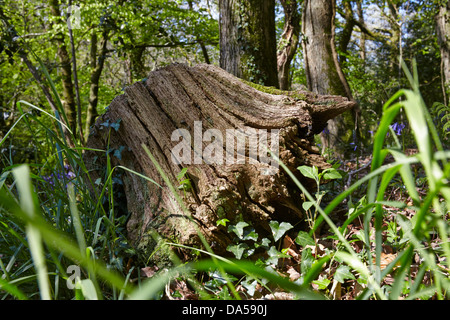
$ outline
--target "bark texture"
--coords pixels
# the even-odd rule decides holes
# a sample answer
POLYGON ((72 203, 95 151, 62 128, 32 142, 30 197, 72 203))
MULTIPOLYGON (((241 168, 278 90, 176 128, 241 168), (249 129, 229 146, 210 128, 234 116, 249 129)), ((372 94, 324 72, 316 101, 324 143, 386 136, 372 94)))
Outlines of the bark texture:
POLYGON ((97 44, 98 40, 96 30, 93 30, 91 34, 90 62, 91 69, 90 82, 89 103, 87 111, 86 124, 86 137, 89 133, 89 128, 94 124, 95 120, 98 115, 97 109, 98 101, 99 81, 101 76, 106 58, 107 50, 108 35, 108 31, 104 30, 102 33, 102 39, 100 52, 97 55, 97 44))
MULTIPOLYGON (((61 79, 62 83, 63 91, 62 90, 63 101, 62 101, 64 110, 67 118, 68 124, 72 132, 76 135, 77 130, 76 115, 76 104, 75 100, 74 87, 72 79, 71 59, 66 46, 64 36, 62 31, 55 36, 55 40, 58 47, 57 53, 60 64, 61 79)), ((59 0, 52 0, 50 3, 51 13, 56 17, 61 18, 61 13, 59 7, 59 0)))
MULTIPOLYGON (((302 31, 304 38, 302 42, 305 60, 305 67, 308 89, 319 94, 330 94, 344 96, 352 99, 351 91, 340 66, 335 47, 334 30, 335 8, 335 1, 325 0, 305 0, 303 9, 302 22, 302 31)), ((326 133, 321 134, 321 138, 324 150, 328 148, 333 151, 335 157, 343 157, 345 153, 345 147, 352 140, 352 126, 354 129, 354 118, 352 112, 347 112, 346 114, 329 121, 326 133)))
POLYGON ((296 53, 299 42, 300 28, 300 13, 299 13, 297 0, 280 0, 284 10, 285 20, 283 30, 277 53, 277 62, 279 85, 280 89, 285 90, 289 90, 290 86, 290 65, 296 53))
POLYGON ((220 18, 220 64, 221 68, 238 77, 245 80, 264 85, 278 87, 276 43, 275 24, 275 0, 219 0, 220 18))
POLYGON ((438 42, 440 46, 441 58, 441 70, 442 84, 445 103, 450 103, 449 99, 450 95, 450 2, 447 2, 446 6, 442 5, 436 18, 436 27, 438 42))
MULTIPOLYGON (((216 252, 224 253, 231 240, 225 227, 217 224, 217 220, 226 218, 232 223, 243 221, 250 222, 260 234, 269 234, 270 230, 268 223, 272 219, 297 223, 303 216, 300 193, 290 178, 281 168, 272 175, 264 175, 262 170, 274 168, 273 163, 249 159, 250 142, 246 146, 244 163, 215 163, 195 162, 196 155, 207 153, 213 142, 207 135, 209 129, 216 129, 226 138, 226 130, 248 130, 267 129, 269 138, 271 130, 278 129, 279 157, 306 186, 314 187, 316 183, 303 178, 296 169, 300 165, 318 166, 321 170, 329 167, 312 142, 313 135, 321 131, 329 119, 353 107, 354 103, 345 98, 336 96, 322 96, 305 91, 291 92, 276 90, 272 94, 260 91, 217 67, 205 64, 192 67, 176 64, 151 73, 145 81, 138 82, 126 88, 124 94, 115 98, 106 113, 99 117, 91 132, 87 147, 109 150, 113 166, 122 165, 155 180, 161 187, 127 171, 123 171, 123 179, 128 209, 131 214, 127 225, 128 237, 134 245, 150 254, 157 245, 149 235, 155 231, 160 235, 182 244, 200 245, 195 225, 199 228, 216 252), (180 186, 179 174, 183 168, 188 168, 185 177, 190 180, 190 187, 178 192, 189 212, 184 212, 168 188, 154 164, 144 150, 142 145, 146 145, 174 187, 180 186), (177 129, 185 129, 189 134, 191 164, 177 164, 172 158, 175 148, 180 145, 180 137, 172 138, 177 129), (117 131, 109 125, 121 122, 117 131), (120 157, 113 155, 115 150, 121 150, 120 157), (196 144, 200 136, 200 149, 196 144)), ((93 174, 98 173, 101 177, 101 170, 105 167, 104 159, 98 152, 86 151, 85 160, 93 174)), ((228 146, 224 152, 219 148, 214 151, 226 157, 231 153, 228 146)), ((238 140, 231 149, 234 156, 238 154, 238 140)), ((275 142, 272 137, 267 145, 271 148, 275 142)), ((214 142, 221 138, 216 133, 214 142)))

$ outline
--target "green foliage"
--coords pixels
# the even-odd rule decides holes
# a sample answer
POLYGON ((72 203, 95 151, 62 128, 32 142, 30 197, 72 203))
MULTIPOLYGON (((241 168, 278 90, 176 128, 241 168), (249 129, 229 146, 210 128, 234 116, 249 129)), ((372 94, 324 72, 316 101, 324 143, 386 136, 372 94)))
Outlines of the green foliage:
POLYGON ((435 103, 434 103, 432 108, 432 112, 435 117, 435 121, 437 122, 438 127, 440 130, 440 135, 447 143, 450 135, 450 107, 444 104, 437 102, 435 103))
POLYGON ((328 180, 341 179, 342 176, 334 167, 328 168, 319 173, 317 166, 308 167, 310 166, 301 166, 296 168, 301 172, 303 176, 312 179, 316 182, 317 190, 316 195, 315 193, 316 198, 314 201, 306 199, 304 193, 303 196, 304 202, 302 203, 302 207, 305 211, 307 215, 307 221, 312 229, 317 219, 318 213, 317 207, 319 207, 323 198, 330 190, 325 189, 321 187, 321 179, 328 180), (313 208, 314 210, 310 209, 313 208))

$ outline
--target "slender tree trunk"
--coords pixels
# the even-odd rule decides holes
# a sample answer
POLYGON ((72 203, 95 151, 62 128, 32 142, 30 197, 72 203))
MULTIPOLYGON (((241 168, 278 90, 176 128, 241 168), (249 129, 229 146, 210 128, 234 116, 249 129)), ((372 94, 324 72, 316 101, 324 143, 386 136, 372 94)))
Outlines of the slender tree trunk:
POLYGON ((450 103, 449 99, 450 95, 450 2, 447 2, 446 6, 442 4, 436 17, 436 24, 437 36, 440 47, 441 59, 441 66, 442 88, 444 97, 444 101, 447 106, 449 102, 450 103))
MULTIPOLYGON (((351 91, 339 64, 335 48, 334 35, 335 1, 325 0, 305 0, 304 3, 302 19, 302 32, 304 36, 303 46, 305 61, 305 69, 308 89, 319 94, 330 94, 344 96, 352 99, 351 91)), ((351 112, 347 112, 328 122, 327 130, 322 133, 321 137, 324 151, 328 148, 333 151, 336 157, 343 157, 345 150, 345 146, 352 142, 353 135, 352 130, 354 127, 354 117, 351 112)))
MULTIPOLYGON (((65 44, 64 35, 60 33, 56 35, 55 40, 58 47, 57 52, 58 58, 60 63, 60 67, 61 77, 63 89, 63 106, 68 122, 69 127, 76 137, 76 105, 75 101, 74 88, 72 80, 71 60, 65 44)), ((52 0, 50 3, 51 13, 56 17, 61 18, 61 13, 59 9, 59 0, 52 0)))
MULTIPOLYGON (((362 30, 361 29, 360 40, 360 56, 363 61, 365 67, 366 57, 366 33, 362 30)), ((358 21, 360 25, 365 26, 365 22, 364 15, 362 7, 362 0, 359 0, 356 2, 357 6, 357 11, 358 21)))
POLYGON ((348 46, 350 42, 352 34, 356 21, 353 16, 352 4, 350 0, 344 0, 343 2, 345 21, 341 37, 339 44, 339 52, 340 50, 339 59, 340 65, 344 65, 347 60, 346 53, 347 55, 348 46))
POLYGON ((264 85, 278 87, 277 63, 276 48, 275 23, 275 0, 219 0, 220 16, 220 66, 230 73, 245 80, 264 85))
MULTIPOLYGON (((73 33, 71 28, 68 23, 68 25, 70 42, 71 47, 72 61, 74 81, 76 97, 77 120, 78 127, 80 140, 83 145, 84 145, 84 139, 82 123, 81 107, 80 94, 78 80, 77 70, 76 57, 76 53, 74 40, 73 33)), ((72 6, 72 2, 73 1, 69 0, 69 6, 72 6)), ((69 15, 65 18, 69 19, 69 15)))
POLYGON ((300 30, 300 14, 298 10, 298 5, 297 0, 280 0, 283 7, 285 16, 284 28, 279 43, 277 55, 277 62, 279 86, 281 90, 288 90, 290 86, 290 68, 292 60, 294 57, 298 47, 300 30))
POLYGON ((387 0, 387 7, 389 11, 389 14, 385 14, 383 8, 380 9, 382 13, 389 23, 391 35, 389 41, 390 39, 390 58, 389 65, 392 73, 394 74, 397 72, 399 79, 401 76, 401 67, 398 58, 402 56, 402 28, 401 30, 402 23, 399 14, 398 5, 391 0, 387 0))
POLYGON ((144 60, 144 53, 147 47, 143 46, 138 46, 130 48, 130 55, 129 53, 130 58, 132 77, 139 80, 144 78, 148 75, 148 71, 146 67, 143 58, 144 60))
POLYGON ((98 115, 97 107, 98 103, 98 99, 99 81, 103 70, 104 62, 106 58, 107 50, 108 32, 103 30, 102 37, 101 48, 99 54, 97 54, 97 49, 98 41, 97 34, 96 30, 93 30, 91 36, 91 48, 90 55, 91 75, 89 99, 89 103, 87 112, 86 125, 86 139, 89 133, 89 129, 95 122, 95 120, 98 115))

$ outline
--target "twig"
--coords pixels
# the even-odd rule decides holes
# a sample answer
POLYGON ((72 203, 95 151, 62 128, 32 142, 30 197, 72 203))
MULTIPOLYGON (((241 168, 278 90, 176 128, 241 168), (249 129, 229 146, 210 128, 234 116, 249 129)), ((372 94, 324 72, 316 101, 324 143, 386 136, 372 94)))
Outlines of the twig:
POLYGON ((348 177, 345 187, 346 190, 350 185, 351 183, 352 174, 353 175, 357 173, 362 171, 371 165, 372 161, 372 159, 369 159, 371 160, 360 168, 356 170, 348 172, 348 177))

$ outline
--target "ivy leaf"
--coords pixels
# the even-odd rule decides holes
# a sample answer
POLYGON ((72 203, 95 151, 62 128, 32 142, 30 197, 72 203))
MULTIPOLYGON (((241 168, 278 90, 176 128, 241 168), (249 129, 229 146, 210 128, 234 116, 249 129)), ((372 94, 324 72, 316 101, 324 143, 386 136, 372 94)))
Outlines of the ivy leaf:
POLYGON ((119 119, 114 123, 110 124, 110 127, 114 128, 116 132, 119 130, 120 126, 121 119, 119 119))
POLYGON ((314 261, 314 257, 312 256, 312 252, 311 248, 305 248, 302 252, 301 262, 300 266, 302 275, 306 275, 309 271, 311 268, 314 261))
POLYGON ((270 244, 270 240, 268 238, 264 238, 259 242, 261 243, 255 243, 255 248, 262 247, 268 249, 270 244))
POLYGON ((268 264, 277 265, 278 263, 278 259, 283 258, 290 258, 292 257, 288 255, 278 251, 278 249, 277 251, 273 245, 267 252, 267 253, 269 256, 268 260, 267 258, 267 262, 268 264))
POLYGON ((345 265, 340 265, 336 270, 335 272, 334 279, 339 282, 343 284, 346 279, 355 279, 355 276, 351 273, 350 268, 349 266, 345 265))
POLYGON ((317 285, 319 290, 323 290, 327 288, 331 281, 328 279, 326 278, 322 278, 324 279, 318 279, 311 282, 317 285))
POLYGON ((110 127, 108 126, 110 126, 109 121, 108 119, 107 121, 100 124, 100 126, 110 127))
POLYGON ((294 227, 289 223, 283 221, 280 225, 278 221, 276 221, 273 220, 269 222, 269 225, 271 229, 274 240, 277 241, 289 230, 294 227))
POLYGON ((245 222, 241 221, 242 222, 239 222, 235 225, 230 225, 228 228, 228 232, 234 232, 238 237, 238 238, 242 240, 243 238, 244 232, 244 228, 248 226, 249 226, 249 224, 245 222))
POLYGON ((250 230, 244 229, 242 240, 250 240, 257 241, 258 239, 258 233, 256 233, 254 228, 253 227, 249 229, 250 230))
POLYGON ((248 294, 251 296, 253 296, 256 290, 256 287, 258 283, 256 280, 254 280, 251 282, 250 283, 250 279, 246 278, 246 280, 241 282, 242 286, 246 289, 248 294))
POLYGON ((236 245, 229 245, 226 250, 233 253, 235 255, 236 259, 240 260, 241 259, 243 255, 245 250, 249 248, 249 246, 245 243, 240 243, 236 245))
POLYGON ((308 245, 314 246, 315 244, 314 240, 307 232, 303 231, 299 231, 299 232, 295 240, 296 243, 303 247, 305 247, 308 245))
POLYGON ((216 222, 216 224, 217 226, 222 225, 225 227, 228 222, 230 222, 228 219, 224 218, 225 219, 221 219, 216 222))
POLYGON ((121 153, 125 148, 125 146, 120 146, 119 149, 115 149, 114 153, 113 155, 120 160, 121 160, 121 153))

